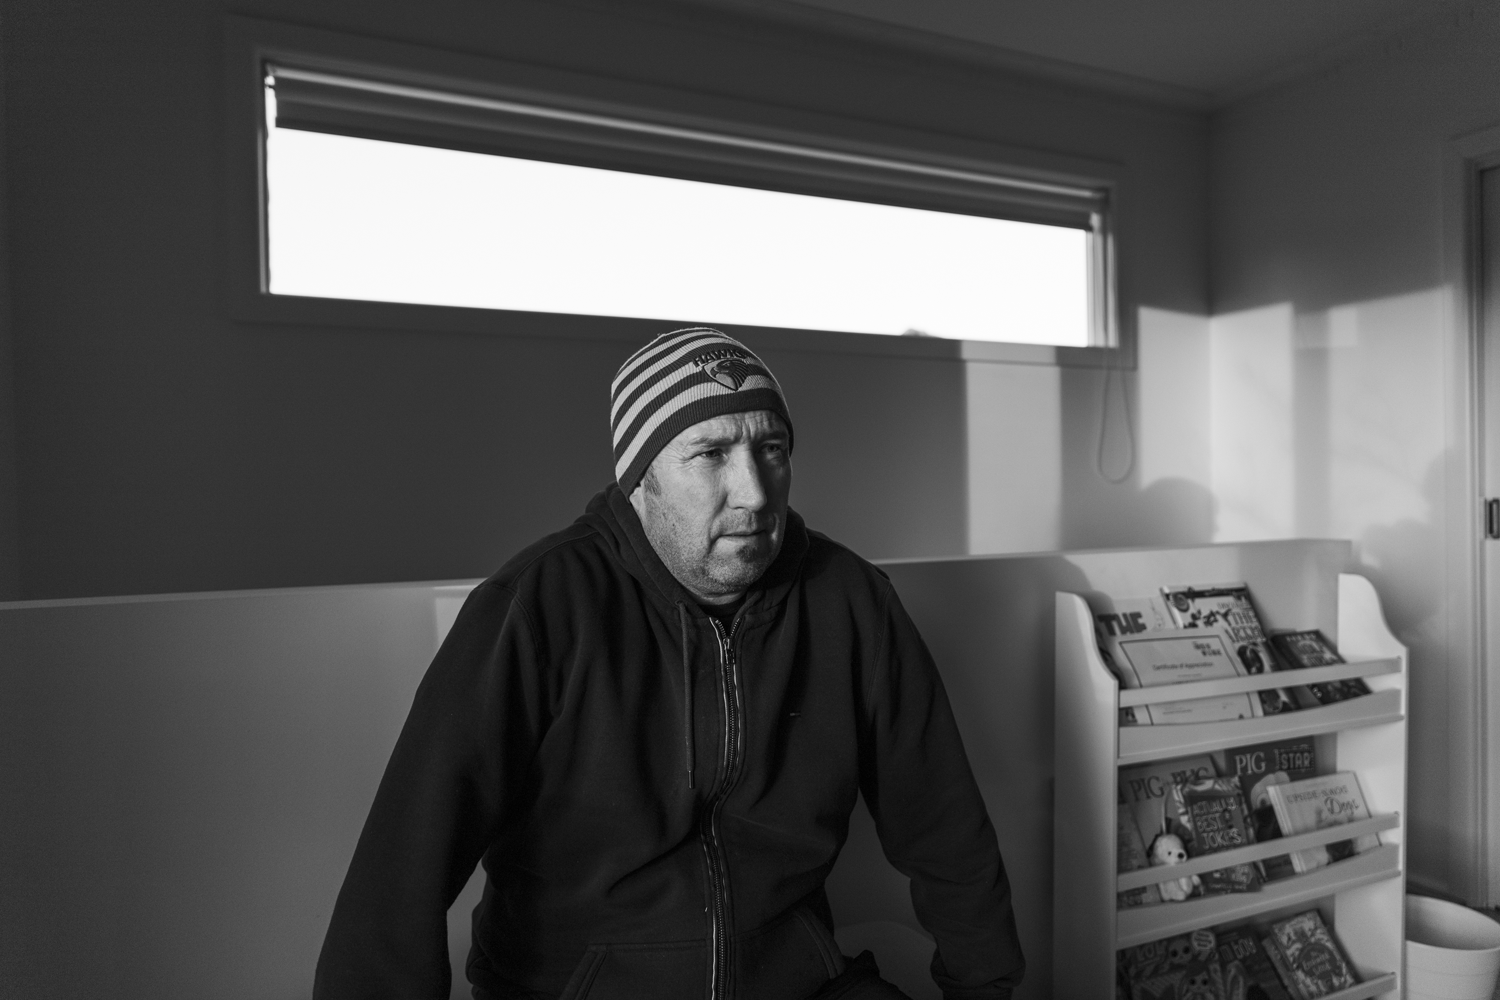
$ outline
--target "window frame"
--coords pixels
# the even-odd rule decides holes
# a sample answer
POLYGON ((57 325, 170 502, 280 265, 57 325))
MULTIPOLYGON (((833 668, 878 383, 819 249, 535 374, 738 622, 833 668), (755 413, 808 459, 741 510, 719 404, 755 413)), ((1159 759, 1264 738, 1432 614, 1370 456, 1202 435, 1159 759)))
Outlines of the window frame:
POLYGON ((737 136, 943 170, 1010 176, 1020 180, 1099 190, 1104 204, 1091 240, 1091 347, 1076 347, 724 325, 767 349, 1091 367, 1134 367, 1134 338, 1121 320, 1116 230, 1122 171, 1118 165, 728 99, 232 15, 225 16, 227 205, 225 289, 230 315, 245 322, 636 342, 675 322, 713 322, 709 317, 642 319, 295 296, 269 293, 266 202, 264 82, 267 64, 439 90, 497 95, 503 98, 737 136))

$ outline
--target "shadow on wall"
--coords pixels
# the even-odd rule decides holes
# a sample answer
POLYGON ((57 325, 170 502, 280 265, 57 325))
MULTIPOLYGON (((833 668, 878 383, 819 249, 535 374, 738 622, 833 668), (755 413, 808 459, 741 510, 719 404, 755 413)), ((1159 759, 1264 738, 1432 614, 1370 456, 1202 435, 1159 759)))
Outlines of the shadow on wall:
POLYGON ((1143 307, 1136 313, 1137 363, 1134 370, 1072 368, 1063 374, 1062 446, 1067 460, 1063 473, 1061 528, 1056 547, 1066 550, 1118 547, 1198 544, 1213 541, 1220 530, 1221 509, 1211 487, 1210 321, 1209 317, 1143 307))
MULTIPOLYGON (((1422 885, 1444 887, 1454 883, 1453 839, 1467 833, 1455 820, 1455 813, 1466 805, 1453 800, 1464 795, 1464 789, 1457 787, 1449 756, 1453 720, 1448 716, 1452 693, 1444 596, 1445 542, 1443 530, 1430 515, 1425 518, 1410 517, 1368 527, 1357 541, 1356 556, 1360 571, 1372 581, 1380 594, 1392 631, 1409 650, 1411 665, 1409 696, 1410 739, 1408 796, 1410 876, 1422 885)), ((1431 512, 1440 509, 1453 456, 1448 451, 1431 463, 1423 480, 1423 492, 1431 512)))
POLYGON ((1211 491, 1197 482, 1179 477, 1158 480, 1126 497, 1120 502, 1118 533, 1126 545, 1155 547, 1178 545, 1203 544, 1213 541, 1217 528, 1217 503, 1211 491))

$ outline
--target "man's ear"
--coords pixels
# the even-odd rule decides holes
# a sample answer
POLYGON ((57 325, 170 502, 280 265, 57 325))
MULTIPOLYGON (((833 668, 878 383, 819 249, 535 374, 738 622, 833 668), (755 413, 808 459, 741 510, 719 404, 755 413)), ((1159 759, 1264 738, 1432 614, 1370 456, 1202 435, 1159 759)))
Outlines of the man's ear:
POLYGON ((645 524, 645 515, 646 495, 644 478, 638 483, 628 497, 630 503, 640 520, 645 524))

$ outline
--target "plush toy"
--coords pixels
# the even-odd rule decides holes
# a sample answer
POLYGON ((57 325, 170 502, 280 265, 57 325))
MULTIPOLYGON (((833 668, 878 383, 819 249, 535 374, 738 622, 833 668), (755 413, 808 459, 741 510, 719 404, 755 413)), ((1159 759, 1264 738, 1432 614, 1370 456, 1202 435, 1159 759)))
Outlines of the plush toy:
MULTIPOLYGON (((1168 866, 1180 864, 1187 860, 1187 852, 1180 837, 1164 830, 1152 842, 1149 850, 1151 866, 1168 866)), ((1158 888, 1164 900, 1179 901, 1189 898, 1201 884, 1201 879, 1196 875, 1177 878, 1167 882, 1159 883, 1158 888)))

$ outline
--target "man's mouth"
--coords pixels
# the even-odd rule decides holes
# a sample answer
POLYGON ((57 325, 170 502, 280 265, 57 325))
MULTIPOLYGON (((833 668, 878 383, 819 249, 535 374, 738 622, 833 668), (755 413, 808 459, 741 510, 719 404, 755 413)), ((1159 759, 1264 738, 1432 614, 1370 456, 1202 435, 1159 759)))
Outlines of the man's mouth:
POLYGON ((759 527, 750 527, 729 531, 722 532, 719 537, 733 539, 756 539, 768 537, 774 525, 766 525, 759 527))

